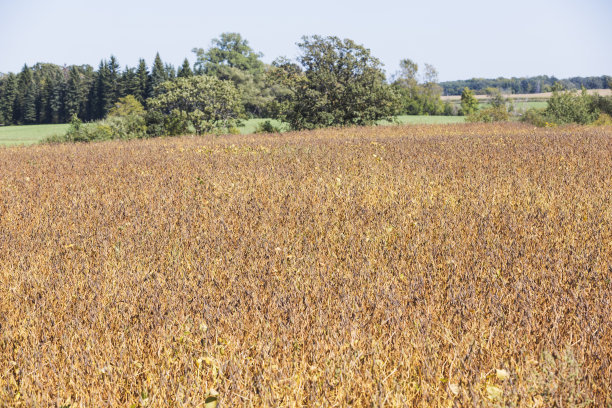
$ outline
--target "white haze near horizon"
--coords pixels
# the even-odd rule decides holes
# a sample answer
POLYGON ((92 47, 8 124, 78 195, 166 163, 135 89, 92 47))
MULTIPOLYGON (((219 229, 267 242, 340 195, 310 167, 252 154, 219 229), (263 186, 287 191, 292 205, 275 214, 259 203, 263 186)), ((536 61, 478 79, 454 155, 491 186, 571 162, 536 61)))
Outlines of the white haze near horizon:
POLYGON ((419 64, 430 63, 438 70, 440 81, 479 77, 486 78, 549 75, 564 78, 575 76, 612 75, 612 2, 608 0, 519 0, 504 2, 487 0, 443 1, 330 1, 314 0, 299 2, 274 0, 221 2, 178 0, 171 1, 149 0, 110 0, 94 2, 79 0, 0 0, 0 72, 19 72, 24 63, 48 62, 60 65, 89 64, 97 68, 100 61, 114 55, 122 66, 136 66, 140 57, 150 66, 157 51, 165 62, 179 66, 185 57, 194 62, 193 47, 209 48, 212 39, 224 32, 240 32, 255 50, 264 53, 263 60, 269 63, 279 56, 294 58, 299 55, 297 43, 303 35, 333 35, 354 40, 370 49, 384 64, 388 74, 396 73, 400 59, 409 58, 419 64))

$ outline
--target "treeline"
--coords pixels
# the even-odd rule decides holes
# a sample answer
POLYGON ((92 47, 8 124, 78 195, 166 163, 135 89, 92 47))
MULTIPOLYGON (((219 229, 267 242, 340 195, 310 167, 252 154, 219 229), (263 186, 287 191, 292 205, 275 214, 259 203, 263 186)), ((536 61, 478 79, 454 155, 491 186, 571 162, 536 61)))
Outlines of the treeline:
POLYGON ((593 77, 576 77, 565 79, 559 79, 554 76, 549 76, 544 75, 535 77, 507 78, 502 77, 494 79, 475 78, 466 80, 461 80, 440 82, 444 95, 460 95, 466 87, 472 90, 477 94, 485 94, 489 88, 495 88, 506 94, 526 94, 546 92, 552 92, 556 84, 560 84, 565 90, 596 89, 604 89, 608 87, 612 77, 606 75, 593 77))
POLYGON ((172 65, 164 64, 157 53, 151 71, 142 58, 137 67, 127 67, 121 71, 118 60, 112 55, 109 60, 101 61, 97 70, 89 65, 60 66, 47 63, 39 63, 31 67, 25 65, 19 74, 10 73, 0 76, 0 124, 42 124, 67 123, 74 114, 84 121, 92 121, 104 118, 119 98, 132 94, 138 101, 144 104, 154 93, 155 88, 164 81, 185 74, 183 66, 177 71, 172 65))
POLYGON ((137 135, 177 134, 181 132, 207 132, 217 128, 231 129, 239 119, 257 117, 280 119, 295 129, 366 124, 398 115, 457 115, 471 112, 441 100, 441 94, 461 94, 467 87, 477 94, 490 92, 527 93, 550 91, 554 89, 607 88, 612 78, 607 76, 559 80, 554 77, 479 79, 438 83, 438 71, 430 64, 419 65, 410 59, 402 60, 398 71, 390 78, 386 76, 378 59, 371 55, 370 50, 348 39, 315 36, 305 37, 297 44, 303 54, 294 61, 280 56, 271 65, 261 61, 262 54, 252 49, 247 40, 237 33, 223 33, 211 43, 209 48, 193 48, 197 62, 192 66, 187 59, 177 68, 166 62, 157 54, 150 68, 143 58, 136 67, 122 67, 114 56, 100 62, 96 70, 90 65, 61 66, 45 63, 24 67, 19 73, 0 74, 0 125, 95 122, 109 118, 109 113, 129 96, 129 106, 138 112, 138 121, 130 121, 126 131, 126 118, 98 124, 96 139, 107 138, 113 132, 137 135), (194 81, 179 81, 187 78, 199 78, 194 81), (226 109, 231 104, 231 113, 226 109))
MULTIPOLYGON (((119 99, 131 95, 147 110, 147 100, 157 96, 157 91, 162 83, 177 78, 204 75, 231 82, 239 92, 243 117, 258 117, 281 118, 282 109, 295 92, 282 75, 278 75, 280 68, 292 70, 301 78, 306 78, 307 62, 287 64, 287 58, 278 58, 273 64, 266 64, 261 60, 262 54, 253 50, 239 33, 224 33, 212 41, 209 49, 193 48, 197 61, 192 67, 187 59, 177 68, 163 61, 157 53, 151 67, 141 58, 137 67, 122 67, 114 55, 107 60, 102 60, 96 69, 89 65, 60 66, 48 63, 39 63, 33 66, 24 65, 20 73, 0 74, 0 125, 68 123, 74 116, 85 123, 104 119, 119 99)), ((407 58, 402 63, 399 71, 389 83, 379 63, 375 60, 376 79, 386 84, 393 95, 394 114, 415 114, 446 115, 457 114, 456 109, 449 104, 441 101, 442 88, 437 84, 437 72, 433 66, 426 64, 423 75, 417 75, 419 66, 407 58)), ((322 93, 320 98, 327 99, 330 95, 322 93)), ((360 52, 370 51, 360 46, 360 52)), ((347 89, 354 85, 348 82, 347 89)))

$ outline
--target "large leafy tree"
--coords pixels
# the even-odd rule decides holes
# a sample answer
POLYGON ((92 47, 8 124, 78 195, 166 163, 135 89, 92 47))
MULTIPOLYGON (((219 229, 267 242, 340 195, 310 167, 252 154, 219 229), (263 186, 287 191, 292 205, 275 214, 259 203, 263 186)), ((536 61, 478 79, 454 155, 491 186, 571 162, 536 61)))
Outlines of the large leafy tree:
POLYGON ((297 60, 304 72, 300 75, 291 64, 281 64, 280 68, 285 73, 284 82, 292 92, 289 102, 285 104, 284 117, 294 129, 309 129, 321 127, 370 124, 380 119, 389 118, 394 114, 397 106, 397 100, 394 92, 386 82, 381 62, 370 54, 370 50, 350 40, 331 37, 312 36, 303 38, 299 44, 302 54, 297 60))
POLYGON ((422 75, 419 75, 419 67, 416 63, 409 59, 405 59, 400 62, 400 70, 395 76, 392 86, 400 96, 400 113, 412 115, 428 114, 437 115, 445 113, 445 108, 449 111, 451 110, 450 105, 445 106, 440 97, 443 89, 438 85, 438 73, 434 66, 429 64, 425 63, 422 75), (423 80, 419 83, 419 77, 423 80))
POLYGON ((400 114, 418 115, 423 113, 423 108, 420 97, 422 93, 422 89, 418 82, 417 75, 418 75, 419 67, 417 63, 408 58, 400 61, 400 70, 395 76, 393 83, 393 86, 399 96, 400 102, 400 114))
POLYGON ((272 89, 266 87, 265 76, 266 65, 261 61, 262 54, 254 51, 246 40, 238 33, 222 33, 220 37, 213 40, 211 47, 207 50, 200 48, 194 48, 193 51, 197 57, 195 68, 196 73, 213 76, 219 79, 232 81, 240 92, 242 103, 247 113, 254 116, 261 116, 266 113, 266 107, 273 99, 272 89))
POLYGON ((163 122, 166 133, 173 134, 185 133, 191 124, 198 135, 216 129, 234 127, 241 111, 240 99, 239 94, 233 84, 228 81, 224 81, 212 76, 201 75, 185 78, 180 78, 162 83, 157 87, 157 96, 148 100, 147 105, 154 116, 155 112, 160 115, 163 122))
POLYGON ((197 73, 219 77, 225 75, 227 71, 225 67, 234 68, 239 70, 252 72, 257 71, 262 71, 264 67, 264 63, 260 60, 262 53, 256 53, 249 45, 247 40, 243 38, 239 33, 222 33, 219 38, 212 39, 212 46, 207 50, 200 48, 194 48, 192 51, 197 55, 197 61, 195 65, 197 73))

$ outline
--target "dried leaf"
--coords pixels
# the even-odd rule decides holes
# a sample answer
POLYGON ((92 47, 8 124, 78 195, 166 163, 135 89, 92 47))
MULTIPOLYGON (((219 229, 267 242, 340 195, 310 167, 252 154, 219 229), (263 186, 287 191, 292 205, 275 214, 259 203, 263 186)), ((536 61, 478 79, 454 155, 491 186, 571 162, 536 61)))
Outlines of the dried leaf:
POLYGON ((454 384, 452 383, 448 385, 448 386, 450 390, 454 395, 458 395, 460 391, 460 388, 458 384, 454 384))
POLYGON ((219 397, 219 393, 214 389, 211 389, 207 394, 205 401, 205 408, 216 408, 218 404, 219 397))
POLYGON ((503 395, 503 391, 501 388, 491 385, 487 385, 486 389, 487 393, 487 396, 489 399, 494 401, 502 399, 503 395))
POLYGON ((496 376, 500 381, 504 381, 507 380, 510 376, 509 372, 507 370, 503 369, 496 369, 496 376))

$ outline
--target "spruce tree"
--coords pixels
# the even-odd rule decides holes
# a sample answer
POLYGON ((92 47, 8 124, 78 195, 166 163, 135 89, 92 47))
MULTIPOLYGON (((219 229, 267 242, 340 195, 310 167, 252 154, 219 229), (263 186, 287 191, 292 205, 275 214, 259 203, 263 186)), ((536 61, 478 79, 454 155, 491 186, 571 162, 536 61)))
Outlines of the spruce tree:
POLYGON ((53 117, 51 107, 51 103, 53 99, 55 82, 55 76, 48 76, 44 81, 40 90, 41 104, 42 102, 40 122, 43 123, 53 123, 53 117))
POLYGON ((93 88, 94 90, 95 78, 95 72, 93 68, 89 65, 82 65, 77 68, 81 78, 80 99, 79 116, 85 121, 91 120, 92 113, 90 110, 90 106, 89 97, 93 88))
POLYGON ((87 114, 84 116, 84 120, 88 121, 92 121, 98 119, 98 97, 97 93, 98 75, 97 71, 93 71, 92 79, 92 83, 88 90, 86 106, 86 110, 87 114))
POLYGON ((36 122, 36 92, 35 85, 32 78, 32 71, 25 65, 19 74, 18 82, 17 113, 17 123, 31 124, 36 122))
POLYGON ((120 93, 121 97, 129 95, 136 97, 139 93, 139 83, 137 74, 135 69, 133 68, 126 67, 121 76, 120 83, 120 93))
POLYGON ((2 94, 0 98, 0 111, 2 114, 5 126, 6 125, 12 124, 16 123, 14 116, 14 108, 16 101, 18 93, 18 84, 17 77, 14 73, 9 73, 3 80, 3 85, 2 94))
POLYGON ((50 91, 47 108, 49 113, 49 119, 51 123, 62 123, 66 122, 65 104, 66 98, 66 81, 64 76, 60 73, 53 77, 49 82, 52 86, 46 91, 50 91))
POLYGON ((137 91, 134 95, 139 102, 144 105, 144 101, 151 96, 151 79, 144 59, 140 59, 138 67, 136 73, 138 85, 137 91))
POLYGON ((185 58, 183 63, 181 67, 179 68, 177 76, 180 77, 189 77, 193 76, 193 72, 191 69, 190 64, 187 58, 185 58))
POLYGON ((118 61, 112 54, 108 63, 108 82, 109 88, 107 97, 105 101, 105 109, 106 113, 112 108, 117 100, 121 97, 120 80, 120 67, 118 61))
POLYGON ((167 80, 171 80, 175 78, 176 78, 176 71, 173 65, 169 64, 165 64, 164 66, 166 74, 167 80))
POLYGON ((151 76, 151 80, 152 96, 156 96, 156 88, 162 83, 169 79, 164 65, 160 57, 159 53, 157 53, 154 62, 152 69, 151 76))
POLYGON ((66 86, 65 101, 66 117, 70 118, 74 115, 79 115, 81 106, 81 101, 82 85, 81 76, 78 70, 75 66, 72 66, 69 71, 69 74, 66 86))
POLYGON ((103 60, 100 63, 96 79, 95 110, 95 119, 100 119, 105 116, 109 108, 106 108, 113 102, 109 102, 111 98, 110 94, 111 90, 110 83, 110 71, 107 62, 103 60))

